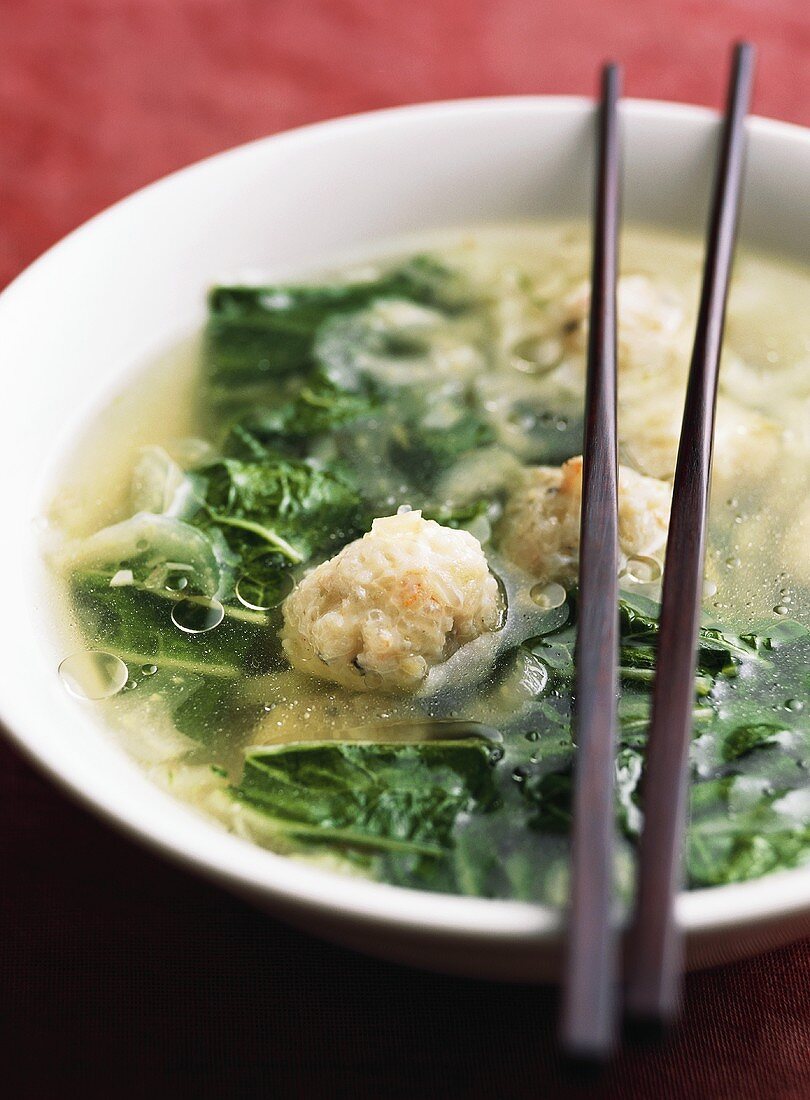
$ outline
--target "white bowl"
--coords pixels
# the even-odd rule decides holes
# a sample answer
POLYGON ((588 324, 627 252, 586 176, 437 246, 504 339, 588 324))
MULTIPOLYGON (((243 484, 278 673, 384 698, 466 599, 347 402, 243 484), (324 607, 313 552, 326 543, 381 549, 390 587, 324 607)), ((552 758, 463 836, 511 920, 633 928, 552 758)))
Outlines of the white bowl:
MULTIPOLYGON (((276 856, 224 832, 152 785, 96 724, 90 708, 68 698, 58 679, 51 630, 53 611, 40 571, 37 518, 64 453, 87 421, 133 370, 203 322, 205 287, 222 272, 256 267, 281 275, 401 233, 511 219, 589 215, 594 111, 588 102, 567 98, 513 98, 433 104, 348 118, 259 141, 202 162, 138 193, 86 224, 41 258, 0 296, 0 350, 5 392, 0 468, 4 537, 0 544, 6 627, 0 635, 0 717, 16 743, 64 787, 133 835, 281 917, 362 950, 439 969, 507 979, 534 980, 553 976, 559 954, 559 916, 544 907, 417 892, 346 878, 276 856)), ((624 217, 703 232, 717 130, 716 116, 700 109, 631 100, 622 106, 626 143, 624 217)), ((694 891, 679 898, 692 966, 742 956, 810 929, 810 870, 796 870, 746 884, 694 891)), ((743 235, 745 242, 810 261, 806 211, 810 131, 756 118, 752 121, 743 235)))

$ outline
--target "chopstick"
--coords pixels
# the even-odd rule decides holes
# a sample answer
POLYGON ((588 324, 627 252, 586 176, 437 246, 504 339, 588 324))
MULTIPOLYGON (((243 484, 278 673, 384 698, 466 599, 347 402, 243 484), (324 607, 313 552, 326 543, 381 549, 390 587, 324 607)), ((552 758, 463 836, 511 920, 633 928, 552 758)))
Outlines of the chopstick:
POLYGON ((616 298, 620 157, 618 118, 621 69, 611 63, 603 68, 598 136, 598 154, 585 410, 574 721, 578 747, 574 781, 571 869, 571 900, 560 1041, 568 1055, 578 1060, 601 1061, 609 1054, 615 1040, 617 943, 613 909, 614 793, 618 626, 618 559, 616 387, 616 298))
POLYGON ((626 996, 627 1012, 638 1021, 660 1029, 674 1020, 680 1000, 683 947, 674 907, 682 876, 682 844, 686 817, 688 758, 695 693, 695 653, 701 608, 705 544, 718 374, 729 282, 738 220, 746 143, 744 124, 751 96, 755 58, 753 45, 743 43, 736 45, 710 216, 703 280, 676 467, 663 584, 659 640, 650 729, 642 791, 644 822, 639 851, 636 908, 629 938, 626 996))

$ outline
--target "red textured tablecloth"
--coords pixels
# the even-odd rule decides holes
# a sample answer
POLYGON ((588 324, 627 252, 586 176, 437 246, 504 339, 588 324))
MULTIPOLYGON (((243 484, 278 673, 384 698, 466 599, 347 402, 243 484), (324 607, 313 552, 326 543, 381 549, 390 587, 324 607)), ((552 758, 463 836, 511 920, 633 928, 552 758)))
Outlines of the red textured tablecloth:
MULTIPOLYGON (((563 1097, 803 1100, 810 1097, 810 942, 688 980, 686 1021, 668 1049, 625 1053, 600 1084, 582 1089, 567 1084, 553 1049, 555 995, 552 991, 495 986, 406 971, 327 946, 269 919, 134 847, 72 804, 0 741, 0 1090, 15 1098, 110 1097, 563 1097)), ((806 0, 410 0, 0 0, 0 283, 5 283, 66 231, 134 188, 197 158, 250 138, 324 117, 417 100, 510 92, 591 92, 599 60, 612 53, 626 64, 628 94, 717 104, 721 98, 729 39, 746 33, 761 46, 757 112, 810 125, 810 3, 806 0)))

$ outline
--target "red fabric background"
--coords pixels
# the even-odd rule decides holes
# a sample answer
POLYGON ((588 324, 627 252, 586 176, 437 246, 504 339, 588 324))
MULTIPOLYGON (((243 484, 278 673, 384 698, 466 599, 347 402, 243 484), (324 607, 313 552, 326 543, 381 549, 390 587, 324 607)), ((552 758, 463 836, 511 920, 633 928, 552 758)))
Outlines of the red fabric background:
MULTIPOLYGON (((67 801, 5 745, 0 743, 0 1077, 15 1097, 112 1096, 379 1096, 703 1098, 810 1098, 810 944, 804 943, 744 964, 691 977, 685 1024, 667 1049, 627 1052, 600 1084, 583 1089, 567 1085, 553 1051, 554 993, 432 977, 363 959, 287 929, 133 847, 67 801)), ((157 176, 231 144, 316 119, 416 100, 509 92, 591 92, 598 63, 609 53, 626 63, 628 94, 718 104, 722 94, 729 39, 747 34, 761 46, 757 112, 810 125, 810 11, 807 0, 441 0, 435 3, 367 0, 0 0, 0 283, 5 283, 47 246, 97 210, 157 176)))

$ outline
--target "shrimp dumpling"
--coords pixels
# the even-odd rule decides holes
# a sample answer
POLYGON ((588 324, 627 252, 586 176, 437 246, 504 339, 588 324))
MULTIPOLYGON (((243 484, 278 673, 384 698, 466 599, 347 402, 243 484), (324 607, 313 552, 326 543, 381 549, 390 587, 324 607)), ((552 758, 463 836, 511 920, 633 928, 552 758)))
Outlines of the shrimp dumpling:
MULTIPOLYGON (((749 490, 767 488, 771 480, 786 438, 784 429, 758 412, 741 406, 732 399, 721 395, 718 400, 714 443, 713 486, 723 492, 744 486, 749 490)), ((682 418, 682 407, 671 400, 663 399, 656 404, 652 402, 632 408, 625 407, 620 411, 619 422, 621 454, 629 462, 650 477, 670 479, 674 476, 682 418)))
MULTIPOLYGON (((618 328, 618 353, 620 374, 651 375, 660 379, 661 364, 683 375, 688 359, 690 332, 684 300, 673 291, 642 274, 622 275, 617 282, 618 328)), ((590 285, 585 281, 570 291, 558 306, 567 350, 584 354, 587 345, 590 302, 590 285)))
POLYGON ((375 520, 370 531, 306 575, 285 602, 282 642, 290 663, 299 671, 358 690, 402 691, 416 689, 432 667, 444 661, 462 645, 499 626, 501 613, 499 588, 478 540, 466 531, 452 529, 423 518, 417 510, 375 520))
MULTIPOLYGON (((559 467, 529 467, 524 470, 508 499, 500 529, 500 550, 507 558, 540 580, 568 585, 577 580, 582 484, 582 457, 577 455, 559 467)), ((619 470, 619 537, 621 557, 625 560, 635 556, 661 557, 665 548, 670 504, 670 490, 667 484, 622 466, 619 470)))

